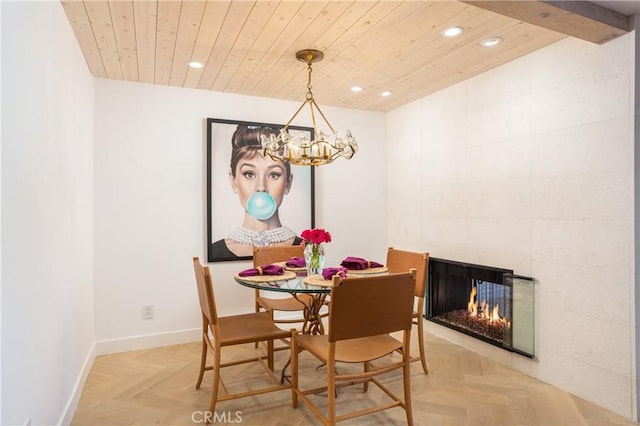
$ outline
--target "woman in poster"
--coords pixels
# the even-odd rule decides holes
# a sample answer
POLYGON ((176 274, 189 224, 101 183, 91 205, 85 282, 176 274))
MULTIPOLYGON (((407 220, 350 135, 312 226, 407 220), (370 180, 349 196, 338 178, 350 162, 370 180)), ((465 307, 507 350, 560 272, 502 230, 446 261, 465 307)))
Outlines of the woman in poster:
POLYGON ((282 225, 279 215, 279 208, 285 196, 290 191, 293 181, 290 164, 281 161, 277 161, 262 155, 261 137, 279 133, 278 129, 262 126, 238 125, 231 139, 232 148, 229 175, 230 184, 234 193, 238 195, 239 201, 244 210, 243 223, 224 238, 213 243, 211 248, 214 258, 228 260, 252 255, 252 246, 287 245, 300 244, 301 240, 294 231, 282 225))

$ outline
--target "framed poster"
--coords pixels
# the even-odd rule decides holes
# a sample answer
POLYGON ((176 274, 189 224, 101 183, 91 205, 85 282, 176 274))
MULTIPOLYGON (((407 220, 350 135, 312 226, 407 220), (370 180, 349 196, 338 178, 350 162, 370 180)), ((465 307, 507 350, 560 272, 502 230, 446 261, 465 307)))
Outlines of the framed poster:
MULTIPOLYGON (((253 246, 300 244, 299 234, 305 229, 313 228, 315 224, 314 167, 292 165, 262 155, 261 136, 278 135, 283 125, 207 118, 207 195, 206 199, 207 213, 207 258, 209 262, 244 260, 252 259, 253 246)), ((289 133, 293 135, 303 133, 312 141, 314 136, 312 128, 289 126, 289 133)))

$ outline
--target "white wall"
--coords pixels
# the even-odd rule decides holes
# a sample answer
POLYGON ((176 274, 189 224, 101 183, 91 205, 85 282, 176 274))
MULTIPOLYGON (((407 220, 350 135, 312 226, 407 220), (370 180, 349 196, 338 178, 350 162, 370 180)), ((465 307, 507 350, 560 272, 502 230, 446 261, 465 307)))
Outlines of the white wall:
MULTIPOLYGON (((633 113, 634 33, 599 46, 570 38, 396 110, 387 116, 388 142, 387 213, 390 246, 407 243, 415 249, 430 251, 430 256, 515 269, 515 273, 536 277, 536 358, 532 361, 485 345, 474 339, 459 338, 465 346, 492 353, 531 375, 628 417, 634 415, 634 379, 633 232, 634 178, 633 113)), ((429 329, 451 338, 453 334, 435 325, 429 329)))
MULTIPOLYGON (((206 260, 205 189, 206 117, 261 122, 286 123, 300 103, 179 88, 97 79, 95 85, 95 306, 97 353, 196 339, 200 321, 191 256, 206 260), (155 319, 142 320, 142 304, 154 304, 155 319)), ((337 262, 349 254, 381 259, 386 251, 385 178, 385 123, 384 114, 322 107, 335 129, 344 132, 348 127, 359 140, 361 151, 351 160, 340 159, 329 165, 318 168, 316 175, 316 225, 328 229, 335 240, 327 246, 328 262, 337 262)), ((211 263, 218 306, 222 315, 251 311, 254 305, 253 291, 234 283, 232 276, 240 270, 251 266, 245 261, 211 263)), ((294 124, 310 126, 310 117, 302 112, 300 118, 308 119, 294 124)), ((304 82, 301 82, 301 102, 304 95, 304 82)))
POLYGON ((67 19, 59 2, 1 2, 2 12, 2 152, 1 156, 2 252, 1 264, 2 282, 2 424, 24 424, 29 417, 34 425, 68 423, 74 407, 71 397, 82 384, 82 373, 92 361, 93 325, 93 82, 67 19))

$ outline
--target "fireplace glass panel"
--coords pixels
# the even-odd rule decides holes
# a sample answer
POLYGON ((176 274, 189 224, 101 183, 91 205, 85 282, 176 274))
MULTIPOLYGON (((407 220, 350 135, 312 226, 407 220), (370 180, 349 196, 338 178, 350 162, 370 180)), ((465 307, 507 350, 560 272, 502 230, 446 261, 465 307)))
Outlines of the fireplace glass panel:
POLYGON ((513 290, 513 306, 511 340, 510 344, 515 350, 527 354, 534 355, 535 344, 534 325, 535 327, 534 304, 534 282, 532 278, 509 274, 505 274, 505 281, 513 290))

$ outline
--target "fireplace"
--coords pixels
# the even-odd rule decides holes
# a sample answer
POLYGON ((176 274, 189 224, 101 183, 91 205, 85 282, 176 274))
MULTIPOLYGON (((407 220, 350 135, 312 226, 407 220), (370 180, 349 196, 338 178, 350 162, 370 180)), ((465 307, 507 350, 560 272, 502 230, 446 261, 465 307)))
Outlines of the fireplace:
POLYGON ((533 358, 534 354, 534 301, 533 278, 513 275, 513 270, 435 258, 430 258, 425 309, 425 318, 431 321, 479 339, 496 346, 533 358))

